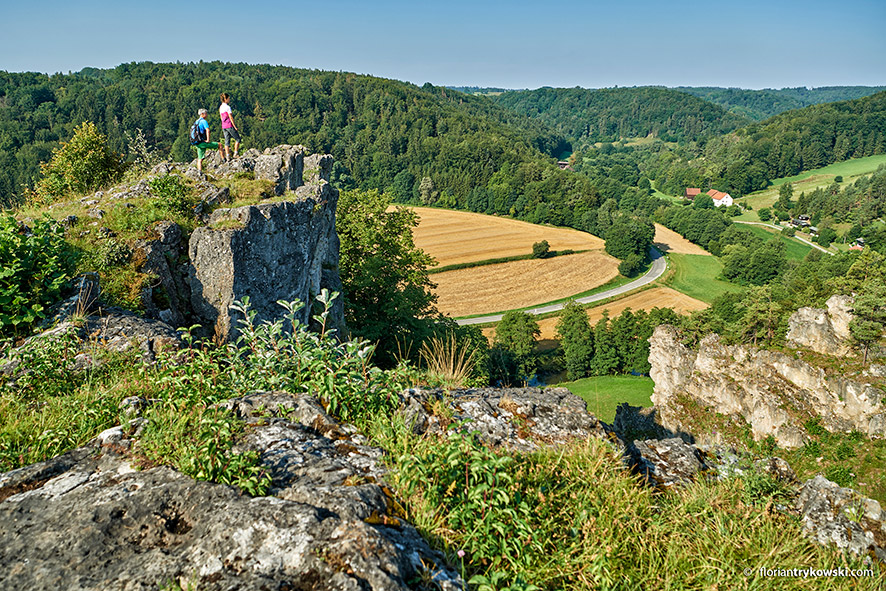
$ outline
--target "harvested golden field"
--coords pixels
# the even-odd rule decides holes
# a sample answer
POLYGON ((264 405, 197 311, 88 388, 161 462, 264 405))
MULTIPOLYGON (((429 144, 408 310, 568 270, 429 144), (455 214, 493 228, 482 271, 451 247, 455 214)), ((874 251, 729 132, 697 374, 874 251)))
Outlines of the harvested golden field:
POLYGON ((412 207, 421 220, 414 232, 415 244, 436 259, 439 266, 530 254, 534 243, 547 240, 552 250, 600 250, 604 248, 604 241, 598 237, 577 230, 536 225, 516 220, 481 214, 432 208, 412 207))
MULTIPOLYGON (((708 307, 707 304, 667 287, 656 287, 626 297, 607 304, 587 309, 588 315, 592 325, 599 321, 603 314, 603 310, 609 310, 610 318, 617 317, 625 309, 630 308, 635 311, 642 309, 648 311, 656 307, 661 308, 670 308, 679 314, 685 314, 708 307)), ((541 332, 540 339, 543 349, 547 343, 551 346, 556 337, 555 328, 560 317, 549 317, 538 320, 541 332)), ((482 329, 484 333, 491 342, 494 335, 494 327, 482 329)))
POLYGON ((559 256, 548 259, 529 259, 444 272, 432 275, 431 279, 437 284, 438 308, 442 313, 455 317, 498 312, 546 303, 584 292, 606 283, 618 275, 618 260, 600 251, 589 252, 559 256))
POLYGON ((679 234, 659 224, 655 224, 654 246, 664 253, 694 254, 707 255, 712 254, 699 246, 689 241, 679 234))

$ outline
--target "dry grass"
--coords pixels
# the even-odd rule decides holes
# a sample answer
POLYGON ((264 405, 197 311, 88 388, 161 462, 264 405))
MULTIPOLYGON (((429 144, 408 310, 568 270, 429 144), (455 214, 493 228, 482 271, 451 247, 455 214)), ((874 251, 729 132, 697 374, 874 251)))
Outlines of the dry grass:
POLYGON ((677 233, 659 224, 655 224, 654 246, 664 253, 711 255, 710 253, 699 246, 689 241, 677 233))
POLYGON ((444 272, 432 276, 432 280, 437 283, 438 309, 445 314, 455 317, 498 312, 527 307, 566 298, 604 284, 618 275, 618 260, 600 251, 589 252, 560 256, 549 259, 531 259, 444 272))
MULTIPOLYGON (((617 317, 625 309, 630 308, 635 311, 642 309, 648 311, 654 308, 670 308, 679 314, 687 314, 693 311, 706 308, 707 304, 667 287, 655 287, 600 306, 589 308, 587 312, 592 325, 599 321, 603 314, 603 310, 609 310, 610 318, 617 317)), ((546 343, 552 344, 556 340, 555 327, 560 318, 555 316, 538 320, 541 333, 539 338, 543 348, 546 343)), ((491 341, 494 335, 494 327, 484 329, 484 333, 491 341)))
POLYGON ((603 240, 587 233, 571 229, 536 225, 512 219, 473 213, 421 207, 413 207, 421 221, 414 233, 416 245, 435 258, 440 266, 527 254, 531 253, 533 244, 542 240, 547 240, 552 250, 601 250, 604 246, 603 240))

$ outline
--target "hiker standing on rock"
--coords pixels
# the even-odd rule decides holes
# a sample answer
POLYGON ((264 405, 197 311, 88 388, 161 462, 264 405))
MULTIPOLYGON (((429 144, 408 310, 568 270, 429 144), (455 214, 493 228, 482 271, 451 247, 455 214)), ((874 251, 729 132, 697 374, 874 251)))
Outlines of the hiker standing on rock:
POLYGON ((225 148, 222 154, 226 156, 226 161, 230 161, 232 157, 230 147, 230 140, 234 139, 234 150, 233 157, 237 158, 241 139, 238 130, 232 119, 232 111, 229 102, 231 96, 223 92, 220 96, 221 104, 219 110, 224 138, 224 144, 225 148))
POLYGON ((210 131, 208 123, 206 119, 208 111, 202 107, 198 112, 199 117, 192 126, 190 135, 191 143, 197 148, 197 166, 198 172, 202 173, 202 163, 206 149, 219 149, 219 142, 210 142, 210 131))

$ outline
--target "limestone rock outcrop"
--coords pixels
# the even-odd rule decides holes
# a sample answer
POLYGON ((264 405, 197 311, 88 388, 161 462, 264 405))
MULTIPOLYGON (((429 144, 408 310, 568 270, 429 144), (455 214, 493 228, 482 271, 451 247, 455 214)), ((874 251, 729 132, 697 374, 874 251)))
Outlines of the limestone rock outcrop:
MULTIPOLYGON (((318 178, 308 185, 301 184, 302 152, 289 151, 286 158, 275 153, 264 154, 290 163, 272 172, 288 188, 292 188, 295 173, 287 167, 294 162, 298 172, 298 184, 291 200, 213 211, 207 226, 199 227, 192 233, 189 244, 191 305, 197 320, 205 327, 214 327, 216 335, 227 340, 238 335, 238 315, 229 308, 233 302, 248 296, 251 308, 258 313, 257 322, 281 318, 285 311, 277 302, 299 300, 305 303, 300 320, 307 324, 314 299, 323 289, 341 292, 341 282, 338 274, 339 244, 334 222, 339 193, 326 181, 332 160, 329 156, 308 157, 308 162, 317 161, 318 178)), ((340 329, 344 326, 342 301, 339 297, 332 306, 331 321, 333 326, 340 329)))
POLYGON ((570 440, 592 437, 606 438, 614 442, 618 441, 607 426, 587 411, 584 400, 564 388, 478 388, 450 391, 413 389, 402 392, 405 419, 417 434, 443 432, 448 425, 441 423, 441 416, 449 416, 448 422, 464 422, 466 430, 479 432, 480 436, 490 444, 520 451, 533 451, 541 445, 565 443, 570 440), (446 408, 444 413, 432 412, 434 405, 446 408))
POLYGON ((800 308, 790 317, 787 341, 789 345, 800 348, 807 348, 825 355, 844 356, 851 354, 849 323, 852 319, 852 298, 848 296, 834 295, 827 301, 825 309, 808 307, 800 308))
POLYGON ((716 335, 710 335, 701 341, 696 351, 681 344, 675 327, 663 325, 657 328, 650 340, 650 374, 655 383, 652 399, 662 426, 672 431, 690 433, 701 443, 724 443, 723 434, 691 422, 688 405, 694 405, 748 424, 756 441, 772 435, 780 447, 793 448, 803 445, 806 439, 803 423, 809 418, 819 416, 824 427, 833 432, 860 431, 872 437, 886 436, 886 405, 881 392, 873 384, 842 377, 828 376, 824 370, 781 352, 763 350, 744 345, 725 346, 716 335))
POLYGON ((57 458, 0 475, 0 587, 7 589, 151 590, 170 584, 210 591, 242 589, 368 590, 387 591, 414 589, 416 580, 432 581, 443 591, 464 589, 464 582, 403 518, 383 480, 382 450, 369 446, 357 435, 349 436, 326 415, 316 400, 260 391, 226 405, 251 426, 241 448, 258 451, 273 480, 270 496, 252 498, 229 486, 195 480, 166 466, 136 471, 125 452, 132 444, 119 429, 57 458), (322 435, 323 425, 334 425, 334 434, 322 435))

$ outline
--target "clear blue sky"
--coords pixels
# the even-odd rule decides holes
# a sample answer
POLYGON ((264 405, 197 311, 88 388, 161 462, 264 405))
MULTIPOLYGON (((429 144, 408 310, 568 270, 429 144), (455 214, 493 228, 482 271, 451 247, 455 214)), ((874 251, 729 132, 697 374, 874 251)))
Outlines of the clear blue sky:
POLYGON ((197 4, 159 0, 126 1, 90 0, 79 2, 0 0, 0 20, 3 31, 0 71, 75 72, 87 66, 108 68, 130 61, 230 61, 356 72, 409 81, 418 84, 496 86, 511 88, 628 86, 645 84, 735 86, 746 88, 840 85, 886 85, 886 0, 730 0, 632 0, 544 2, 530 1, 449 0, 432 3, 415 0, 216 1, 197 4))

